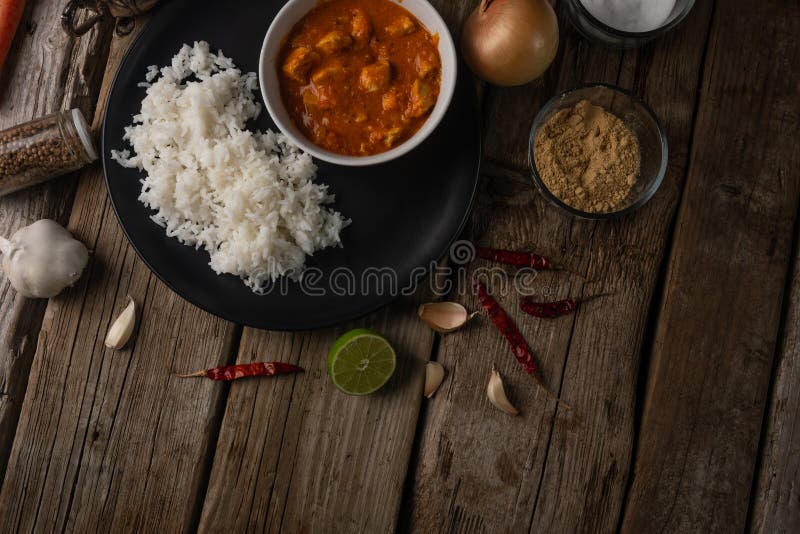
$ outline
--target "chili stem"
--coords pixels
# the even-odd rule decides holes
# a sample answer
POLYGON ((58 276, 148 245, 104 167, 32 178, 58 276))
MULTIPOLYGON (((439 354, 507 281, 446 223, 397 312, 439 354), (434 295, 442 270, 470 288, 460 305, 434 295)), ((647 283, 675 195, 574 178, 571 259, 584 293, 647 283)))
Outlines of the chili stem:
POLYGON ((544 385, 540 378, 535 374, 531 375, 535 381, 538 385, 546 394, 549 397, 553 400, 562 405, 567 409, 571 411, 573 407, 568 403, 559 398, 557 395, 544 385))
POLYGON ((176 376, 179 378, 187 378, 202 377, 206 377, 207 375, 207 370, 202 370, 189 374, 177 374, 176 376))
POLYGON ((553 264, 552 270, 564 272, 574 275, 580 278, 585 281, 589 280, 587 275, 559 264, 553 264))

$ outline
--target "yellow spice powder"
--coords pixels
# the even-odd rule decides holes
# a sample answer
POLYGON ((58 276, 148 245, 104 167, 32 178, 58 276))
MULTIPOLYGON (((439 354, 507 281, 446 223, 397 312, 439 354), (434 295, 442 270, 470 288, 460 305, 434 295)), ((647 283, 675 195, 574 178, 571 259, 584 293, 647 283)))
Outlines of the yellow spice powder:
POLYGON ((573 107, 561 110, 548 119, 538 132, 534 141, 534 157, 537 170, 543 182, 552 193, 567 204, 582 211, 596 213, 615 211, 624 208, 638 179, 640 164, 640 152, 637 138, 618 117, 586 100, 582 100, 573 107))

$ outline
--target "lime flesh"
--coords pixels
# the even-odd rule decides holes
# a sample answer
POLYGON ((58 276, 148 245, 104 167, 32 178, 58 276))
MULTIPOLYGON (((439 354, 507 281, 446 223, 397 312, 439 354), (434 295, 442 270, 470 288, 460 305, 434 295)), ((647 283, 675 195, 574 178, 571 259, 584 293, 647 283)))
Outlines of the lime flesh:
POLYGON ((366 329, 354 329, 341 336, 330 349, 327 364, 329 375, 335 386, 345 393, 352 395, 367 395, 380 389, 390 378, 396 368, 396 358, 395 351, 386 339, 376 332, 366 329))

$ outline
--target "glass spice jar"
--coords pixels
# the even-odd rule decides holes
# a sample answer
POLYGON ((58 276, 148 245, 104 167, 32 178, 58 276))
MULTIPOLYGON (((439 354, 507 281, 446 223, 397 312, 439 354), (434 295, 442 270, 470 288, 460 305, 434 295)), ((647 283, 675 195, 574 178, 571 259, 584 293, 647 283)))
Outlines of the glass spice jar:
POLYGON ((87 123, 81 111, 76 109, 52 114, 11 128, 0 132, 0 196, 28 187, 81 168, 98 159, 98 154, 94 146, 87 123))

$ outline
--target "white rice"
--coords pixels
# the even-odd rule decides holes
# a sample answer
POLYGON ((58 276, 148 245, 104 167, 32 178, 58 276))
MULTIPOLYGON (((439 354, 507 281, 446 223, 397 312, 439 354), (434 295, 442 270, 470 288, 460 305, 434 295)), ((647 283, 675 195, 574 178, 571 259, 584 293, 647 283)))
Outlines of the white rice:
POLYGON ((241 277, 246 285, 256 292, 262 292, 266 285, 282 276, 297 278, 303 271, 306 257, 323 248, 340 245, 340 230, 350 222, 325 205, 334 201, 326 186, 314 183, 316 168, 310 157, 291 144, 284 135, 270 131, 254 132, 245 129, 246 121, 257 117, 262 109, 253 96, 258 84, 255 73, 242 74, 222 52, 212 54, 207 42, 196 42, 193 47, 185 44, 166 68, 149 67, 146 78, 147 95, 131 126, 126 128, 124 137, 133 147, 133 157, 128 150, 112 151, 112 158, 124 166, 145 171, 139 201, 156 212, 151 218, 182 243, 206 250, 210 256, 209 266, 218 274, 230 273, 241 277))

